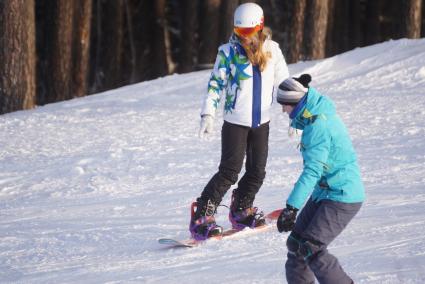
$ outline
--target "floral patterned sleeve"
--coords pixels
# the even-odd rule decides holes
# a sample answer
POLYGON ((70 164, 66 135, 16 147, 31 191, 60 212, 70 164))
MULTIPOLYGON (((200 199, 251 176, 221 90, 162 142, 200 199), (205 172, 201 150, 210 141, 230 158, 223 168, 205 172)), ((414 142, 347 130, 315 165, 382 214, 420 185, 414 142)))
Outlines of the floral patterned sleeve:
POLYGON ((225 53, 222 49, 220 49, 217 56, 214 67, 209 80, 208 85, 208 89, 207 93, 204 97, 203 106, 201 111, 201 115, 211 115, 214 117, 220 102, 220 97, 222 92, 226 89, 228 78, 230 71, 229 66, 229 62, 225 53))

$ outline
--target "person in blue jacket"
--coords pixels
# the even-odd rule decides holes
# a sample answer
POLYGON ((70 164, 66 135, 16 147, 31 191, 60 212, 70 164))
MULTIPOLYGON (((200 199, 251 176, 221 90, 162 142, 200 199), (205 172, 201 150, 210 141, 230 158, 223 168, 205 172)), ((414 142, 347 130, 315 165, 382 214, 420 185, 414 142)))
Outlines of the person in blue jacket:
POLYGON ((277 100, 282 106, 282 110, 289 115, 291 127, 302 130, 300 149, 304 163, 303 170, 292 190, 286 202, 286 207, 282 212, 277 222, 279 232, 291 232, 286 242, 288 253, 285 268, 288 283, 315 283, 315 278, 321 283, 335 283, 342 284, 354 282, 343 270, 336 257, 328 252, 327 247, 343 230, 359 210, 365 197, 364 189, 361 178, 356 156, 346 127, 336 112, 335 106, 331 99, 322 95, 315 89, 309 86, 312 77, 306 73, 297 78, 288 78, 279 85, 277 100), (302 209, 297 218, 297 212, 302 209))

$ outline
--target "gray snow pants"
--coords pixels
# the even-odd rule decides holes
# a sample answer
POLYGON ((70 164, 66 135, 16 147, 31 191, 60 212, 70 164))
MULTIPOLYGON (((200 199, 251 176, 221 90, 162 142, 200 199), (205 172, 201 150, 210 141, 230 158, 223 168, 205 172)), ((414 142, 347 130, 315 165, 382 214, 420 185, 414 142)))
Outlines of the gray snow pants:
POLYGON ((310 198, 305 206, 302 210, 297 218, 294 229, 289 236, 287 242, 288 251, 287 260, 285 266, 287 283, 294 284, 314 283, 316 277, 320 284, 343 284, 354 283, 352 279, 346 274, 340 265, 336 257, 328 252, 327 247, 343 230, 360 209, 362 203, 344 203, 327 200, 323 200, 317 203, 310 198))

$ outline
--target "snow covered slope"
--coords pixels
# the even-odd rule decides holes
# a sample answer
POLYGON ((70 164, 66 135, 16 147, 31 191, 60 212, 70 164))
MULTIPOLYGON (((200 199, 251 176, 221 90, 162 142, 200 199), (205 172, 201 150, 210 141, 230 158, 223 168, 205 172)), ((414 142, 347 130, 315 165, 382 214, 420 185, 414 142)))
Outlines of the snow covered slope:
MULTIPOLYGON (((197 136, 201 98, 206 89, 209 70, 183 75, 175 75, 83 98, 0 116, 0 283, 285 283, 284 271, 286 234, 280 234, 275 230, 210 242, 193 249, 165 249, 156 242, 161 237, 188 238, 189 207, 218 167, 220 148, 220 121, 216 121, 216 131, 209 140, 200 140, 197 136)), ((357 151, 367 193, 367 200, 359 214, 330 248, 356 283, 425 283, 425 39, 392 41, 351 51, 325 60, 290 65, 291 75, 309 71, 313 77, 312 85, 335 100, 339 112, 348 127, 357 151)), ((302 167, 296 140, 287 136, 288 120, 276 103, 272 114, 269 160, 266 179, 255 204, 265 211, 282 207, 302 167)), ((227 209, 219 207, 218 222, 228 228, 227 209)), ((224 203, 228 204, 230 196, 226 196, 224 203)))

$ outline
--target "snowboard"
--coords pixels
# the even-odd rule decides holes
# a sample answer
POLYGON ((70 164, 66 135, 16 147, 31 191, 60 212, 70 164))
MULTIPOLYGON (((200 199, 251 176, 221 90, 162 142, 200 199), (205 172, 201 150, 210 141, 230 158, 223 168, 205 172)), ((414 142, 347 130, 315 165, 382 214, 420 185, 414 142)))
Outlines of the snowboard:
POLYGON ((202 243, 203 243, 211 239, 221 240, 221 239, 229 237, 241 232, 244 232, 248 230, 253 231, 262 231, 271 228, 271 223, 273 220, 277 220, 280 214, 283 209, 277 209, 265 215, 266 225, 254 228, 253 229, 247 228, 243 230, 230 229, 224 230, 220 236, 214 236, 209 238, 205 240, 196 240, 192 238, 184 240, 179 240, 171 238, 164 238, 158 239, 159 244, 165 245, 171 248, 186 247, 195 247, 202 243))

